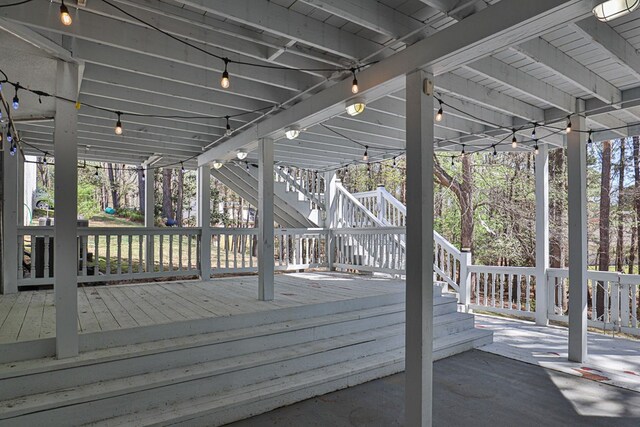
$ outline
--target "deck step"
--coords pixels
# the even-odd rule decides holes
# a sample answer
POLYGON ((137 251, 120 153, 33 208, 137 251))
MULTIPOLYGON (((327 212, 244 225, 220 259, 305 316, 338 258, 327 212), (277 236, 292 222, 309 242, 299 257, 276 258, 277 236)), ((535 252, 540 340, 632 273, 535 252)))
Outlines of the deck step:
MULTIPOLYGON (((97 423, 101 425, 139 425, 162 424, 219 425, 266 411, 307 398, 398 372, 404 370, 405 306, 393 299, 377 300, 378 306, 356 305, 358 309, 337 312, 326 307, 311 315, 297 315, 294 319, 276 322, 271 318, 261 325, 240 322, 238 328, 86 352, 73 359, 57 360, 52 358, 28 361, 0 366, 0 424, 58 426, 97 423)), ((492 342, 492 332, 475 328, 473 315, 457 312, 456 299, 438 295, 434 300, 434 359, 436 360, 492 342)))
POLYGON ((49 391, 58 388, 68 388, 88 383, 131 376, 155 370, 161 370, 190 365, 257 351, 265 351, 287 345, 299 345, 316 340, 372 329, 404 321, 404 304, 395 304, 386 306, 350 312, 260 326, 152 342, 83 353, 77 357, 59 360, 52 358, 33 360, 0 366, 0 400, 49 391))

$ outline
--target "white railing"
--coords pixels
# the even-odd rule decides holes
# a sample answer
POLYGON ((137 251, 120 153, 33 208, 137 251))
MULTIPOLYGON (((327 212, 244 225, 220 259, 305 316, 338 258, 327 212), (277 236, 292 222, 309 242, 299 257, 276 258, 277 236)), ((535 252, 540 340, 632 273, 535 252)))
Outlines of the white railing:
MULTIPOLYGON (((587 284, 589 296, 588 303, 588 322, 590 326, 608 330, 616 330, 637 335, 640 335, 640 330, 638 326, 640 282, 640 275, 632 275, 613 272, 608 272, 588 270, 587 275, 587 284)), ((568 310, 569 292, 568 269, 551 268, 547 270, 549 319, 564 322, 568 321, 568 310)))
POLYGON ((470 265, 468 269, 471 276, 471 286, 470 309, 480 310, 533 318, 535 307, 535 267, 490 266, 470 265))
POLYGON ((406 267, 406 254, 404 244, 407 229, 399 227, 378 227, 374 229, 343 228, 333 229, 332 233, 335 244, 336 252, 333 266, 340 269, 387 273, 397 275, 403 275, 406 267))
MULTIPOLYGON (((201 228, 89 228, 78 228, 78 281, 82 283, 115 281, 171 277, 199 276, 201 272, 200 260, 201 228)), ((275 270, 293 270, 327 266, 326 250, 329 231, 324 229, 276 229, 274 237, 275 270)), ((258 228, 213 228, 211 240, 211 274, 251 272, 258 272, 257 253, 257 242, 258 228)), ((54 227, 19 227, 18 232, 19 253, 23 254, 18 265, 18 285, 23 287, 53 284, 54 273, 54 227)))
MULTIPOLYGON (((327 265, 326 248, 329 230, 317 228, 305 229, 275 229, 274 238, 274 253, 275 269, 283 271, 322 267, 327 265)), ((257 246, 258 228, 213 228, 212 233, 211 251, 212 255, 212 274, 229 273, 258 272, 257 246)))
POLYGON ((406 207, 382 186, 378 186, 376 190, 358 193, 354 193, 353 196, 368 210, 382 222, 385 226, 402 227, 406 227, 406 207))
POLYGON ((369 210, 353 195, 349 192, 340 183, 336 183, 336 199, 334 202, 336 205, 334 223, 339 228, 360 228, 383 227, 386 225, 380 219, 369 210))
MULTIPOLYGON (((142 227, 120 228, 98 228, 80 227, 78 231, 78 281, 82 283, 164 277, 190 276, 198 274, 200 232, 200 228, 146 228, 142 227)), ((54 276, 54 227, 18 227, 18 252, 23 255, 19 261, 18 282, 20 286, 28 286, 51 284, 54 276)))
POLYGON ((274 170, 274 176, 275 182, 285 183, 285 191, 298 194, 303 196, 305 200, 309 201, 311 209, 318 209, 325 210, 325 205, 323 201, 323 197, 325 192, 325 181, 323 175, 317 172, 304 169, 292 168, 284 168, 276 167, 274 170))

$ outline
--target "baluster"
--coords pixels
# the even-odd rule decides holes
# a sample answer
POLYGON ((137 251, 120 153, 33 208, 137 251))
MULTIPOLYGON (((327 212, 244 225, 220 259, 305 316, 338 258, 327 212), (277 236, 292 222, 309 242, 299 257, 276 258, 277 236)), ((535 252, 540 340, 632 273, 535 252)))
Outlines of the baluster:
POLYGON ((630 299, 630 284, 619 284, 621 292, 620 293, 620 303, 621 311, 620 315, 621 319, 621 326, 630 326, 630 303, 629 305, 630 299))
POLYGON ((119 276, 122 272, 122 259, 121 257, 122 253, 121 249, 122 241, 122 237, 119 233, 117 236, 117 273, 119 276))
POLYGON ((143 255, 142 257, 143 251, 143 240, 144 236, 142 235, 138 235, 138 258, 137 256, 138 264, 138 273, 142 273, 143 271, 143 255))
POLYGON ((106 274, 109 275, 111 274, 111 256, 110 258, 111 250, 111 245, 110 241, 111 235, 108 234, 105 236, 106 240, 106 274))
POLYGON ((509 274, 505 274, 505 279, 507 288, 508 298, 508 302, 507 307, 508 309, 512 309, 513 293, 513 282, 514 278, 513 275, 509 274))
POLYGON ((132 275, 133 269, 132 263, 133 259, 133 255, 132 248, 133 237, 132 235, 128 235, 128 273, 132 275))
POLYGON ((159 240, 159 268, 160 266, 159 271, 164 272, 164 241, 165 235, 162 234, 158 236, 159 240))
POLYGON ((228 269, 229 269, 229 252, 230 240, 230 236, 229 234, 225 234, 225 268, 228 269))
POLYGON ((638 328, 638 293, 640 290, 640 285, 632 285, 631 308, 632 306, 632 325, 630 325, 634 328, 638 328))
POLYGON ((531 311, 530 306, 531 295, 530 291, 531 289, 531 285, 530 280, 531 282, 531 277, 530 275, 526 275, 526 294, 525 309, 527 312, 531 311))
MULTIPOLYGON (((20 231, 18 234, 18 249, 17 253, 18 257, 18 269, 17 276, 20 283, 24 278, 24 272, 23 268, 24 256, 24 236, 20 231)), ((33 278, 34 274, 32 272, 31 277, 33 278)), ((32 266, 32 270, 33 272, 33 264, 32 266)))
MULTIPOLYGON (((37 237, 31 233, 30 237, 31 259, 31 278, 33 279, 37 277, 36 270, 36 265, 38 265, 38 258, 36 248, 37 237)), ((43 277, 48 277, 48 274, 45 269, 43 272, 43 277)))
POLYGON ((49 252, 50 242, 50 236, 45 234, 43 237, 44 247, 44 262, 43 277, 52 277, 50 266, 49 252))

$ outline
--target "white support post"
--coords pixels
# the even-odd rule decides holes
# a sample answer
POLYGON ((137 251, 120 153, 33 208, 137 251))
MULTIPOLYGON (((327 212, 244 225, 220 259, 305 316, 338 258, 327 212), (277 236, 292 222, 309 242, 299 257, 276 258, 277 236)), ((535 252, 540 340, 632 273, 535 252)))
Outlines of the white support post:
POLYGON ((433 101, 433 77, 423 71, 416 71, 407 75, 406 83, 407 211, 406 311, 406 373, 405 398, 406 424, 410 426, 432 426, 433 374, 433 197, 433 154, 434 150, 433 101))
POLYGON ((265 138, 260 140, 258 149, 259 153, 259 166, 258 203, 259 220, 258 245, 259 300, 266 301, 274 300, 274 181, 273 177, 274 161, 274 144, 272 139, 265 138))
POLYGON ((24 190, 25 168, 25 160, 24 156, 20 155, 16 155, 17 165, 17 215, 18 225, 23 226, 24 224, 24 206, 24 190))
POLYGON ((464 308, 465 312, 470 312, 469 307, 471 303, 471 275, 468 267, 472 264, 472 252, 463 251, 461 252, 460 267, 460 304, 462 304, 464 308))
MULTIPOLYGON (((580 363, 584 362, 587 357, 587 229, 586 165, 586 144, 579 130, 585 130, 585 118, 575 115, 570 118, 572 122, 572 131, 567 136, 568 152, 567 156, 568 172, 568 226, 569 260, 569 330, 568 356, 569 360, 580 363)), ((584 105, 576 105, 576 111, 584 111, 584 105)))
POLYGON ((328 268, 330 271, 334 271, 335 253, 335 238, 332 229, 337 227, 336 221, 337 205, 337 199, 336 201, 337 191, 336 184, 338 180, 335 172, 325 172, 325 201, 326 216, 324 225, 327 230, 326 252, 328 268))
POLYGON ((377 213, 377 217, 380 222, 383 222, 384 218, 385 201, 383 197, 383 193, 384 185, 380 184, 379 184, 376 189, 377 208, 378 212, 377 213))
POLYGON ((535 183, 536 205, 535 211, 536 215, 536 260, 535 317, 537 325, 548 326, 548 304, 549 298, 548 293, 547 270, 549 266, 549 150, 547 144, 543 144, 538 148, 538 153, 535 159, 535 183))
POLYGON ((197 193, 198 217, 198 225, 201 229, 200 258, 200 276, 201 280, 207 281, 211 279, 211 242, 212 238, 211 229, 211 203, 210 199, 211 191, 211 186, 210 182, 211 174, 209 163, 198 167, 197 193))
POLYGON ((2 222, 3 226, 2 241, 2 279, 3 286, 2 293, 7 294, 16 293, 18 290, 17 282, 18 274, 18 264, 19 256, 17 252, 18 244, 18 236, 17 232, 18 220, 18 157, 22 154, 16 153, 14 157, 9 154, 9 145, 3 135, 3 143, 5 146, 3 153, 3 217, 2 222))
MULTIPOLYGON (((145 212, 144 219, 145 228, 153 228, 155 225, 155 184, 154 179, 155 177, 153 169, 147 169, 150 165, 147 163, 143 164, 144 170, 145 212)), ((146 268, 146 272, 152 272, 154 269, 154 236, 148 234, 145 240, 146 268)))
MULTIPOLYGON (((62 358, 77 356, 79 349, 77 326, 78 312, 77 287, 78 260, 77 215, 77 116, 78 112, 73 103, 57 99, 56 104, 54 136, 55 156, 55 180, 54 187, 56 204, 54 230, 55 239, 54 244, 54 280, 56 323, 56 356, 62 358)), ((78 87, 78 69, 77 65, 59 61, 57 69, 56 94, 67 99, 76 99, 78 87)))

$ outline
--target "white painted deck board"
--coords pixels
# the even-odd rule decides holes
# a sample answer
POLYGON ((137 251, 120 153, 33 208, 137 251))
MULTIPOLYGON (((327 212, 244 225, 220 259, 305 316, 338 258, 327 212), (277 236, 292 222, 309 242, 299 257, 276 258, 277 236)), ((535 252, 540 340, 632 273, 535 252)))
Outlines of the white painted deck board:
MULTIPOLYGON (((257 301, 257 276, 224 277, 205 282, 197 281, 184 281, 102 286, 83 286, 78 289, 78 329, 80 333, 91 333, 103 331, 124 329, 206 318, 211 318, 265 311, 290 307, 404 292, 404 282, 401 280, 323 272, 279 274, 275 276, 275 301, 257 301)), ((23 292, 16 295, 0 295, 0 343, 55 337, 55 320, 54 291, 48 290, 23 292)))
POLYGON ((494 332, 494 342, 479 349, 481 350, 550 369, 582 377, 593 379, 597 381, 640 392, 640 340, 636 340, 612 337, 610 332, 606 335, 595 333, 588 333, 588 360, 583 364, 567 361, 568 332, 566 328, 557 326, 541 327, 531 322, 476 314, 476 327, 488 329, 494 332))

